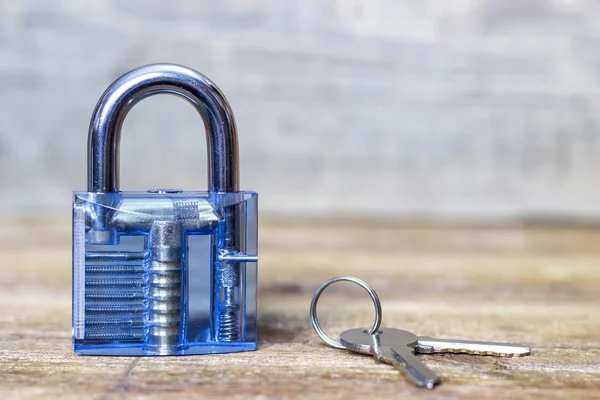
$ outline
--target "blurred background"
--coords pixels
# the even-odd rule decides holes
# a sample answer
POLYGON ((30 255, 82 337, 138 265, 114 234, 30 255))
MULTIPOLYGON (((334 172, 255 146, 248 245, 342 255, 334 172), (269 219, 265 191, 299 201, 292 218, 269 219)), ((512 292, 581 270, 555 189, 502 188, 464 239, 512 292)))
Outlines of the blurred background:
MULTIPOLYGON (((600 184, 600 0, 0 0, 0 385, 0 399, 49 398, 204 398, 208 397, 313 398, 399 397, 416 393, 397 380, 391 368, 323 346, 311 328, 307 311, 317 285, 334 276, 354 275, 372 284, 383 301, 384 324, 432 336, 521 343, 534 346, 534 356, 517 360, 461 355, 424 358, 447 382, 434 398, 550 398, 573 399, 600 393, 600 184), (159 62, 179 63, 200 71, 219 85, 234 109, 239 135, 241 188, 259 192, 260 234, 258 352, 204 359, 75 357, 71 341, 72 191, 87 189, 87 128, 97 100, 115 79, 140 65, 159 62)), ((121 148, 121 190, 168 188, 203 191, 207 188, 205 127, 193 107, 177 96, 152 96, 134 107, 123 125, 121 148)), ((334 285, 319 303, 319 316, 328 335, 372 323, 372 305, 360 287, 334 285)), ((86 273, 76 272, 77 313, 86 302, 81 286, 108 285, 107 299, 131 298, 141 280, 93 278, 81 285, 86 273)), ((187 265, 183 282, 194 282, 189 290, 210 310, 208 279, 190 279, 187 265)), ((140 323, 127 316, 95 323, 122 327, 124 335, 134 334, 126 327, 140 323)))
MULTIPOLYGON (((202 72, 218 84, 233 105, 239 131, 242 188, 259 192, 262 217, 477 221, 596 221, 600 216, 600 187, 595 183, 600 166, 600 55, 598 51, 600 3, 594 0, 417 0, 293 0, 211 1, 85 0, 0 0, 0 213, 4 215, 69 217, 72 190, 85 190, 87 131, 92 111, 103 90, 118 76, 139 65, 156 62, 178 62, 202 72)), ((173 187, 192 190, 206 188, 206 153, 203 123, 190 105, 177 97, 159 96, 145 100, 131 111, 123 130, 121 150, 122 190, 173 187)))

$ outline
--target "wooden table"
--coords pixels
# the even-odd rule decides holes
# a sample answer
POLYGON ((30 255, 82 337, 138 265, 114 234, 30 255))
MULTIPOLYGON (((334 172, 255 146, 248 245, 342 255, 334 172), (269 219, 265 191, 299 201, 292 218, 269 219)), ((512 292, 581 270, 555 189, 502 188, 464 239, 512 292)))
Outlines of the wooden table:
MULTIPOLYGON (((260 245, 260 346, 259 351, 225 355, 161 358, 76 357, 71 346, 71 254, 69 221, 4 221, 0 233, 0 399, 34 398, 113 399, 135 398, 156 399, 161 398, 194 399, 224 396, 242 398, 386 398, 477 399, 522 398, 551 399, 600 398, 600 230, 562 227, 508 227, 500 228, 429 226, 400 226, 360 223, 261 222, 260 245), (421 360, 442 376, 444 383, 431 392, 411 385, 389 366, 376 363, 372 358, 330 348, 320 341, 310 326, 308 310, 313 291, 326 279, 340 275, 355 275, 369 282, 382 298, 385 325, 433 336, 519 342, 533 346, 533 355, 521 358, 503 358, 463 355, 421 355, 421 360)), ((354 285, 337 283, 323 294, 318 313, 326 331, 334 336, 344 329, 371 325, 374 311, 366 292, 354 285)))

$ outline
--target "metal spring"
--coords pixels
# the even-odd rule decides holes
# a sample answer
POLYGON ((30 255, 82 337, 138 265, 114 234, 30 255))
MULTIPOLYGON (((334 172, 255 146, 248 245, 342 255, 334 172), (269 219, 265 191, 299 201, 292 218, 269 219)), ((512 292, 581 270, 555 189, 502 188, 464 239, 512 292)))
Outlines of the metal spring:
POLYGON ((218 340, 228 342, 235 341, 239 341, 240 332, 239 327, 239 319, 237 310, 233 308, 229 308, 229 310, 225 310, 219 314, 219 323, 218 340))
POLYGON ((84 339, 89 340, 107 340, 111 341, 120 340, 138 340, 144 337, 144 330, 131 330, 127 331, 109 330, 102 330, 94 331, 86 330, 84 339))
POLYGON ((86 287, 102 287, 106 286, 111 287, 119 286, 130 287, 140 287, 144 286, 144 282, 143 278, 87 278, 85 282, 86 287))
POLYGON ((117 291, 115 292, 89 292, 85 294, 85 300, 94 302, 113 301, 127 301, 142 300, 144 297, 144 292, 140 291, 124 292, 117 291))
POLYGON ((125 261, 144 260, 144 252, 135 252, 119 251, 115 252, 109 251, 100 251, 98 252, 88 252, 86 255, 86 261, 99 261, 103 262, 107 261, 112 262, 125 261))
POLYGON ((124 326, 143 325, 143 318, 131 318, 123 317, 121 318, 92 318, 86 319, 86 325, 93 326, 116 325, 124 326))
POLYGON ((144 338, 143 321, 144 307, 143 303, 144 295, 143 289, 144 283, 143 275, 144 269, 143 263, 144 252, 91 252, 86 255, 85 280, 86 289, 85 302, 85 330, 84 339, 92 341, 138 341, 144 338))
POLYGON ((124 265, 86 265, 85 270, 85 274, 130 274, 143 273, 144 269, 142 264, 134 264, 128 265, 124 265))
POLYGON ((222 289, 222 302, 219 307, 218 324, 218 341, 229 342, 238 341, 240 336, 239 305, 236 300, 235 293, 239 286, 239 274, 236 265, 232 263, 226 263, 220 268, 218 282, 222 289))
POLYGON ((144 312, 144 307, 142 303, 137 304, 119 304, 115 305, 93 304, 85 304, 85 312, 92 314, 119 314, 132 313, 132 314, 144 312))

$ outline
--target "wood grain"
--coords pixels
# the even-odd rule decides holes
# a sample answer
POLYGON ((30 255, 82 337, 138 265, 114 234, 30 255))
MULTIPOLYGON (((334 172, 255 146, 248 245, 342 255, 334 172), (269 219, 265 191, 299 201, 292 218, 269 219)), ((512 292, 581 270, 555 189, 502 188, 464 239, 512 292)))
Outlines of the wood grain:
MULTIPOLYGON (((250 398, 429 398, 433 399, 600 398, 600 246, 600 230, 559 227, 504 227, 400 226, 357 223, 262 222, 260 242, 260 348, 257 352, 193 357, 143 358, 79 357, 73 353, 70 341, 70 227, 68 221, 5 220, 0 232, 0 399, 61 398, 71 399, 250 398), (390 366, 377 364, 370 358, 327 347, 313 332, 308 317, 309 301, 318 284, 336 275, 355 275, 368 281, 381 296, 384 310, 383 324, 433 336, 519 342, 533 346, 532 356, 514 359, 460 355, 421 355, 421 359, 443 378, 443 384, 431 392, 413 387, 390 366)), ((334 284, 322 297, 318 313, 326 331, 334 335, 347 328, 370 325, 373 309, 364 291, 349 284, 334 284)))

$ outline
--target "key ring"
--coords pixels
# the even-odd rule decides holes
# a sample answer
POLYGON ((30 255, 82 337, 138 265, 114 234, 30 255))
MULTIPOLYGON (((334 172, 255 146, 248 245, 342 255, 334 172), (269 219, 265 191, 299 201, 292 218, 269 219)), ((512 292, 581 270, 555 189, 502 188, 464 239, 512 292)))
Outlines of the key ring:
POLYGON ((374 304, 375 310, 375 320, 372 328, 367 333, 371 335, 374 333, 379 331, 382 317, 382 312, 380 300, 378 296, 371 286, 362 280, 358 278, 350 276, 343 276, 330 279, 323 283, 315 292, 310 307, 310 316, 311 322, 318 336, 326 343, 334 348, 345 349, 345 348, 340 342, 333 339, 326 335, 319 324, 316 309, 319 298, 323 291, 330 285, 336 282, 347 281, 357 284, 366 290, 369 294, 374 304))

